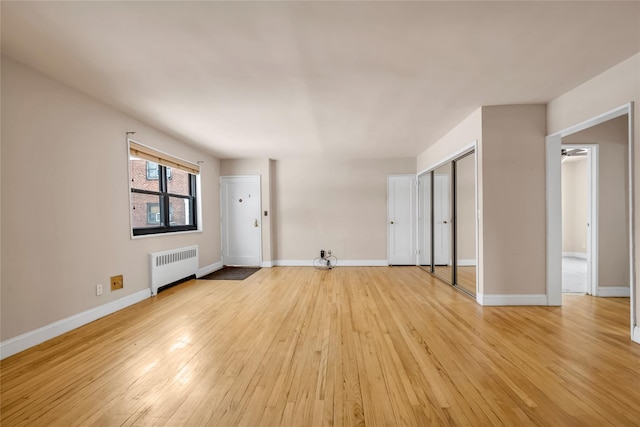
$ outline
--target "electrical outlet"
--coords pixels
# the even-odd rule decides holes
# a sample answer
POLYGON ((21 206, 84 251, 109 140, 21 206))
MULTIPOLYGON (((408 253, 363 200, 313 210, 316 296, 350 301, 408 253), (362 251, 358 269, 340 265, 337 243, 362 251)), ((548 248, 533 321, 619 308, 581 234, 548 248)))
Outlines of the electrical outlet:
POLYGON ((97 296, 102 295, 103 291, 103 285, 101 284, 97 284, 96 287, 96 294, 97 296))
POLYGON ((110 278, 111 287, 111 291, 117 290, 123 288, 123 275, 118 275, 110 278))

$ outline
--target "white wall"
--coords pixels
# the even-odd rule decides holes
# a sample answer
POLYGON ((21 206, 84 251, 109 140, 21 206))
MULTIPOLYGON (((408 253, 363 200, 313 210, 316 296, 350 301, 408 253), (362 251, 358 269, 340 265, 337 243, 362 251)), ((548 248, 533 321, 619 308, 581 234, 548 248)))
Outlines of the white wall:
POLYGON ((562 237, 562 252, 565 253, 577 254, 586 258, 587 253, 588 235, 588 180, 587 157, 583 156, 574 161, 566 161, 562 163, 562 237))
POLYGON ((273 256, 275 260, 311 261, 318 256, 321 249, 331 249, 339 260, 352 260, 383 261, 387 259, 387 227, 386 223, 387 189, 387 175, 413 173, 417 172, 414 158, 392 159, 342 159, 335 156, 315 159, 284 159, 275 161, 274 186, 275 207, 274 212, 276 225, 274 229, 277 248, 273 256))
POLYGON ((219 202, 219 161, 210 156, 3 56, 1 83, 2 130, 1 191, 2 204, 1 341, 6 340, 148 288, 149 284, 147 253, 195 244, 200 246, 200 268, 220 261, 219 202), (128 171, 126 131, 136 131, 135 140, 193 162, 202 161, 202 218, 203 232, 130 239, 128 171), (109 276, 124 274, 124 289, 110 293, 108 284, 109 276), (96 286, 99 282, 104 285, 104 294, 96 297, 96 286))

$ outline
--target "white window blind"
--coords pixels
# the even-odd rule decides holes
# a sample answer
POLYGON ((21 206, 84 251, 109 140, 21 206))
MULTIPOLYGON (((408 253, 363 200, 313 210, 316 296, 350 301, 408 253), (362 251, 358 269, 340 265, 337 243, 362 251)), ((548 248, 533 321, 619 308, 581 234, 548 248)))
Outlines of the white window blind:
POLYGON ((142 159, 163 165, 163 166, 178 169, 194 175, 198 175, 200 171, 199 166, 159 151, 130 140, 129 143, 129 148, 130 156, 142 159))

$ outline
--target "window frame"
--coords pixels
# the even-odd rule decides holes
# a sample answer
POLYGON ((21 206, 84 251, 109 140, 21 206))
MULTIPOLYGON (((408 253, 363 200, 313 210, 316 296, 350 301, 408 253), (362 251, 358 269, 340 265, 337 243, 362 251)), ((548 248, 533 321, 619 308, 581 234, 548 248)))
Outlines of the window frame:
MULTIPOLYGON (((130 147, 127 159, 128 163, 130 206, 129 210, 130 216, 130 229, 132 238, 145 236, 160 235, 169 233, 190 232, 200 231, 199 222, 199 200, 200 192, 198 187, 200 182, 198 174, 187 171, 183 169, 188 175, 189 195, 170 193, 168 190, 169 186, 168 181, 173 178, 172 167, 166 166, 158 162, 152 162, 158 164, 158 190, 148 190, 132 187, 131 164, 133 159, 148 160, 133 154, 132 148, 130 147), (134 227, 133 223, 134 209, 132 194, 144 194, 157 196, 160 203, 160 224, 157 226, 141 227, 134 227), (191 224, 185 225, 171 225, 170 218, 172 213, 170 207, 170 200, 180 199, 187 200, 189 213, 188 217, 185 217, 185 221, 191 224)), ((145 147, 154 152, 158 151, 148 147, 144 146, 128 138, 128 145, 135 143, 137 147, 145 147)), ((177 158, 167 155, 172 161, 177 158)))

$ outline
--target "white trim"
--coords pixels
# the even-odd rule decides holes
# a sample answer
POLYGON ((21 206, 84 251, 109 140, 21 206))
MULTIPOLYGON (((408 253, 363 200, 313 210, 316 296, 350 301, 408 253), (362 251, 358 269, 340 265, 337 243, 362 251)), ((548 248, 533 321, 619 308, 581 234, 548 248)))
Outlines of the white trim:
POLYGON ((313 260, 274 260, 272 262, 274 266, 298 266, 313 267, 313 260))
POLYGON ((638 326, 634 326, 632 329, 632 341, 633 341, 640 344, 640 327, 638 326))
POLYGON ((477 264, 476 259, 459 259, 456 264, 458 265, 456 266, 476 266, 477 264))
MULTIPOLYGON (((385 267, 389 265, 387 260, 342 260, 338 259, 337 264, 337 268, 342 266, 347 267, 385 267)), ((313 267, 313 260, 273 260, 273 266, 298 266, 313 267)))
POLYGON ((547 295, 543 294, 495 294, 491 295, 483 294, 477 294, 477 301, 484 306, 547 306, 547 295))
POLYGON ((374 267, 378 267, 389 266, 388 260, 338 260, 337 267, 343 266, 348 267, 358 267, 363 266, 374 267))
POLYGON ((261 263, 261 267, 264 268, 269 268, 273 266, 273 262, 271 261, 262 261, 261 263))
POLYGON ((151 293, 150 289, 145 289, 135 293, 63 319, 37 329, 7 340, 0 343, 0 360, 30 348, 82 326, 151 297, 151 293))
POLYGON ((562 257, 570 257, 582 259, 587 260, 588 255, 586 254, 588 253, 576 252, 562 252, 562 257))
POLYGON ((635 267, 636 263, 635 250, 635 188, 634 184, 635 180, 635 164, 634 145, 636 142, 634 139, 634 121, 636 120, 634 112, 634 103, 630 102, 626 107, 628 116, 628 144, 629 146, 628 159, 629 188, 628 213, 630 229, 629 232, 629 257, 630 261, 629 265, 630 289, 630 322, 632 339, 637 342, 640 342, 639 336, 634 334, 638 331, 637 323, 636 288, 636 272, 635 267))
POLYGON ((630 288, 626 286, 622 286, 620 287, 599 287, 597 295, 599 297, 630 297, 630 288))
POLYGON ((629 103, 615 108, 609 111, 574 125, 550 135, 547 137, 556 136, 565 137, 613 119, 630 113, 630 107, 633 103, 629 103))
POLYGON ((469 152, 477 150, 477 144, 478 140, 475 140, 470 143, 464 146, 458 150, 439 161, 420 171, 415 175, 418 177, 423 174, 424 174, 456 159, 462 157, 469 152))
POLYGON ((201 268, 197 270, 196 274, 196 278, 200 278, 218 270, 220 270, 223 266, 222 260, 221 260, 217 262, 201 268))

